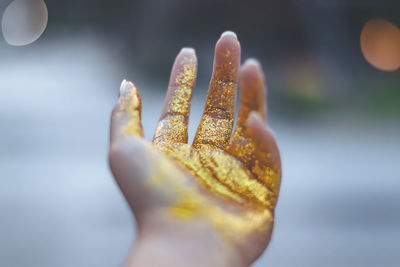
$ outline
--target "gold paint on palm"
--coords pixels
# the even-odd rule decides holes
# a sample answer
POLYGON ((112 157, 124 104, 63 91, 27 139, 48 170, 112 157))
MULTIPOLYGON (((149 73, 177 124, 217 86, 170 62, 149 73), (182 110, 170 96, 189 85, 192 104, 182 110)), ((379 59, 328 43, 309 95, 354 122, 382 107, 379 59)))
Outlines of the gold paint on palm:
MULTIPOLYGON (((152 170, 149 181, 150 185, 158 187, 161 190, 166 190, 174 193, 173 195, 176 201, 169 209, 170 214, 173 218, 185 221, 197 219, 207 220, 226 239, 231 240, 237 243, 243 242, 244 238, 249 234, 260 233, 264 233, 269 226, 268 223, 273 221, 273 211, 258 204, 256 206, 246 207, 241 205, 237 206, 233 203, 239 203, 241 198, 238 193, 238 199, 231 202, 225 202, 221 207, 220 198, 213 198, 202 190, 187 183, 187 175, 177 169, 173 161, 166 158, 159 162, 156 169, 152 170), (223 206, 233 204, 237 207, 233 210, 224 208, 223 206), (176 169, 175 175, 171 177, 170 171, 176 169)), ((192 152, 190 146, 178 146, 174 145, 167 149, 164 146, 165 151, 169 151, 176 157, 176 151, 181 152, 177 154, 189 156, 192 152)), ((221 190, 218 194, 226 191, 226 187, 218 185, 219 183, 212 179, 207 180, 213 185, 217 184, 212 192, 216 194, 216 191, 221 190)), ((196 164, 194 159, 192 162, 188 161, 184 162, 190 165, 196 164)), ((251 184, 247 187, 251 188, 251 184)), ((248 188, 243 190, 248 191, 248 188)), ((202 172, 200 168, 199 172, 202 172)))

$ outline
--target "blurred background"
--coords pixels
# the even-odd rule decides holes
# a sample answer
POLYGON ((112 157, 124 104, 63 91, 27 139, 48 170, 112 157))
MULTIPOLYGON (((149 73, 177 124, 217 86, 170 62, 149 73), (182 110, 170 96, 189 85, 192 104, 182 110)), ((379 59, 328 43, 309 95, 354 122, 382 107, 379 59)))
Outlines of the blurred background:
POLYGON ((214 44, 224 30, 233 30, 238 34, 243 53, 242 61, 249 57, 256 57, 261 61, 266 74, 268 87, 269 124, 276 134, 283 161, 283 179, 273 239, 266 252, 254 266, 400 266, 400 173, 398 164, 400 148, 400 2, 396 0, 260 0, 238 1, 206 0, 200 1, 164 0, 84 0, 55 1, 29 0, 0 0, 3 36, 0 40, 0 266, 122 266, 135 240, 135 222, 109 171, 107 160, 109 117, 122 79, 132 80, 140 90, 143 102, 143 124, 147 139, 151 139, 162 105, 173 60, 183 45, 195 48, 199 61, 198 79, 193 98, 190 134, 192 140, 201 114, 211 73, 214 44))

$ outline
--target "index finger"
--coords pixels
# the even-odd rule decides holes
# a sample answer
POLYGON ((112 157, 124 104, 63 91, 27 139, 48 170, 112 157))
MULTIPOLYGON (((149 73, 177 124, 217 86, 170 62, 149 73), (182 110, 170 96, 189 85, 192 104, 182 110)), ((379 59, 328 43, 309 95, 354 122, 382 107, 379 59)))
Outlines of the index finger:
POLYGON ((160 145, 167 143, 187 143, 188 135, 187 131, 192 95, 192 91, 194 87, 197 73, 197 59, 194 49, 190 48, 183 48, 176 58, 171 73, 170 80, 164 105, 159 121, 153 140, 153 144, 160 145))

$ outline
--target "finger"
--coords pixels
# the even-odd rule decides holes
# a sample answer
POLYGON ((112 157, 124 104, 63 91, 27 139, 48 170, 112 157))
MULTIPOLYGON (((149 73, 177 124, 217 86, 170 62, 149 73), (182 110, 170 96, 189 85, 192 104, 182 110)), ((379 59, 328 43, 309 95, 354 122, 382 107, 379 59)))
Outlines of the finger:
POLYGON ((266 90, 263 73, 260 65, 258 61, 254 59, 248 59, 244 64, 240 72, 240 79, 241 95, 239 111, 238 120, 237 124, 238 128, 245 128, 245 125, 251 111, 256 111, 262 118, 264 122, 267 116, 266 111, 266 103, 265 99, 266 95, 266 90))
POLYGON ((209 145, 213 147, 223 149, 226 145, 231 135, 234 119, 235 106, 238 75, 238 71, 240 63, 240 45, 234 32, 224 32, 216 44, 215 51, 213 73, 211 79, 206 103, 202 119, 197 130, 193 145, 196 149, 203 145, 209 145))
POLYGON ((188 48, 183 48, 176 58, 171 73, 169 85, 164 105, 158 125, 152 142, 156 144, 169 143, 187 143, 188 135, 188 117, 189 117, 192 93, 195 84, 197 69, 197 60, 194 49, 188 48))
POLYGON ((266 103, 265 99, 266 91, 262 70, 260 64, 254 59, 248 59, 240 70, 240 85, 241 95, 238 119, 235 130, 227 148, 227 151, 241 161, 248 168, 250 168, 254 160, 254 145, 248 135, 246 129, 246 122, 251 111, 257 112, 262 118, 265 126, 266 116, 266 103))
POLYGON ((275 204, 277 199, 279 191, 281 179, 281 164, 278 147, 271 132, 265 128, 262 118, 255 112, 251 112, 246 124, 248 133, 255 145, 255 150, 256 160, 251 170, 257 179, 262 182, 270 189, 274 196, 275 204))
POLYGON ((124 80, 121 84, 118 103, 116 105, 113 110, 111 118, 110 139, 111 143, 117 139, 126 136, 130 136, 143 137, 143 133, 141 121, 141 100, 137 89, 134 84, 128 81, 124 80))

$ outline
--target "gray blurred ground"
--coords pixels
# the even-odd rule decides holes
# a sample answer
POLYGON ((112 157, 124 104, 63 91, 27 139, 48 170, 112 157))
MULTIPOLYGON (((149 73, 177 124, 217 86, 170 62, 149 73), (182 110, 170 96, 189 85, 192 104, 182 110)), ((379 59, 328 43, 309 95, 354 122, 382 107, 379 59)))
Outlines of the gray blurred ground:
MULTIPOLYGON (((0 74, 0 266, 120 266, 132 245, 135 234, 134 221, 109 171, 106 160, 110 111, 116 99, 119 83, 123 78, 134 79, 142 94, 145 133, 149 139, 155 127, 164 96, 152 87, 165 85, 152 84, 137 77, 126 77, 125 67, 120 60, 110 57, 98 39, 80 37, 75 40, 61 40, 25 49, 1 47, 0 74)), ((305 121, 293 121, 271 114, 271 122, 281 149, 283 165, 283 181, 276 217, 276 226, 270 247, 254 266, 400 266, 400 179, 398 162, 400 128, 392 121, 379 121, 364 117, 344 114, 317 118, 305 121)), ((192 134, 199 120, 206 95, 195 93, 192 111, 191 130, 192 134)))

